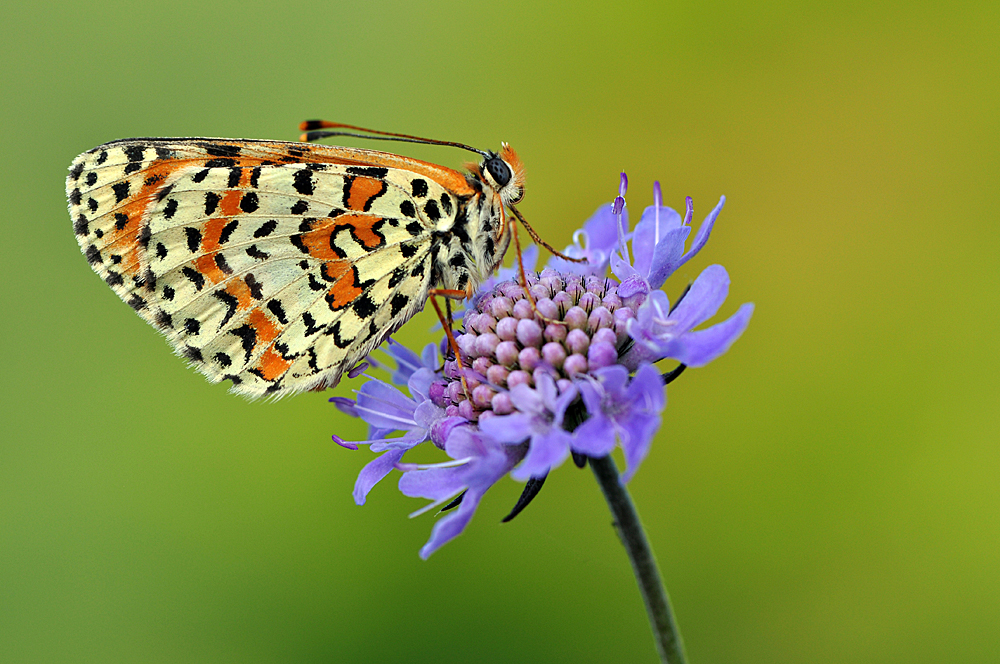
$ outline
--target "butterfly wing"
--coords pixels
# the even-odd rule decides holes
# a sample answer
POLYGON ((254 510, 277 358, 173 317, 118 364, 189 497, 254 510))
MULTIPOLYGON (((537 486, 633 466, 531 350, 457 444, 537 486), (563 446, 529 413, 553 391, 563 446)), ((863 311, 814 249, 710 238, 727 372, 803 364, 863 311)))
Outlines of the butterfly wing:
POLYGON ((124 301, 165 334, 175 349, 213 382, 232 379, 235 391, 254 397, 285 394, 336 383, 342 375, 424 305, 432 279, 431 249, 434 230, 450 228, 465 198, 472 193, 460 172, 380 152, 295 143, 214 139, 133 139, 104 145, 79 156, 71 167, 66 186, 76 234, 88 261, 124 301))

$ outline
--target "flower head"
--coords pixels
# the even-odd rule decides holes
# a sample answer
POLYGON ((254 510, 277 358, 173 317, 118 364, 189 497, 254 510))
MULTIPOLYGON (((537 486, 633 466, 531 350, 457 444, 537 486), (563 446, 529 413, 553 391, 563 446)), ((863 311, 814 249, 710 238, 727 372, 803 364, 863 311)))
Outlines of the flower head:
POLYGON ((421 554, 425 558, 466 528, 486 490, 506 475, 528 484, 510 519, 536 495, 548 473, 572 456, 577 465, 610 454, 616 445, 622 446, 627 466, 623 481, 631 478, 647 455, 666 403, 663 375, 653 364, 668 357, 688 366, 701 366, 724 353, 746 328, 753 305, 744 305, 727 321, 702 330, 693 330, 714 315, 728 294, 728 276, 719 265, 704 270, 672 311, 665 293, 658 289, 670 274, 704 247, 725 198, 704 221, 690 249, 685 251, 692 213, 690 198, 685 218, 663 205, 658 183, 654 190, 654 205, 645 211, 634 232, 630 234, 624 197, 629 183, 622 172, 616 201, 599 209, 575 235, 566 255, 588 258, 586 266, 555 258, 539 273, 528 270, 523 284, 513 269, 486 283, 472 298, 455 338, 458 354, 443 346, 450 355, 439 370, 434 343, 420 357, 396 343, 386 351, 397 361, 391 381, 408 387, 409 397, 394 386, 370 377, 355 400, 337 398, 337 407, 370 423, 370 440, 350 442, 333 439, 348 448, 364 444, 383 454, 363 468, 355 488, 355 500, 361 505, 372 487, 394 469, 402 471, 399 488, 406 495, 432 501, 423 509, 455 510, 439 520, 421 554), (402 462, 407 451, 426 441, 444 450, 452 460, 437 464, 417 465, 402 462), (609 266, 620 281, 605 277, 609 266))

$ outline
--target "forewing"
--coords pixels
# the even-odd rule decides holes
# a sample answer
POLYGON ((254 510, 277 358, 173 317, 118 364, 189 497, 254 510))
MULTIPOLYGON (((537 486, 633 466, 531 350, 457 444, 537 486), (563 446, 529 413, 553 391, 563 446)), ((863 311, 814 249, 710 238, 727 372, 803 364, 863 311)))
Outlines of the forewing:
POLYGON ((104 145, 76 158, 67 181, 70 210, 81 247, 95 271, 144 318, 164 332, 174 347, 212 381, 233 380, 234 390, 250 396, 279 395, 331 384, 423 306, 432 278, 430 256, 432 231, 452 224, 461 199, 418 164, 414 170, 399 168, 394 155, 296 143, 199 139, 136 139, 104 145))

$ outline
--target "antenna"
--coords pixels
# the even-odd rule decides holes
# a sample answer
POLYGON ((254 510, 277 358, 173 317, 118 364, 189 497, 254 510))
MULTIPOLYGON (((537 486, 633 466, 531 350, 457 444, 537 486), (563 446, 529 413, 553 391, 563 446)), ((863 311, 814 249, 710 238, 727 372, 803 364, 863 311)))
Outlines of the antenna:
POLYGON ((357 126, 320 120, 308 120, 301 123, 299 127, 301 131, 306 132, 300 136, 300 140, 310 142, 329 137, 338 136, 347 136, 367 139, 396 141, 455 147, 476 153, 485 158, 489 158, 492 154, 461 143, 422 138, 410 135, 369 129, 357 126), (321 129, 339 129, 352 131, 317 131, 321 129), (354 132, 366 132, 361 134, 354 132))

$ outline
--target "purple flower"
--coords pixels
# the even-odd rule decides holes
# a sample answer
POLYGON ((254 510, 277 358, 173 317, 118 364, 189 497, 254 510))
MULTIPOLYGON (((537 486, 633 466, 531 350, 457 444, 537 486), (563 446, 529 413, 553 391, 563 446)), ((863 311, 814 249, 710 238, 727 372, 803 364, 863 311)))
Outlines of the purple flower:
POLYGON ((362 441, 345 441, 334 435, 333 440, 338 444, 349 449, 358 449, 358 445, 369 445, 372 452, 384 452, 381 456, 367 464, 358 477, 353 494, 357 504, 362 505, 371 489, 392 470, 406 452, 421 443, 430 439, 432 430, 445 416, 444 411, 436 406, 427 397, 430 386, 435 377, 429 369, 421 368, 409 377, 409 390, 417 399, 406 396, 395 387, 376 379, 370 379, 358 392, 358 398, 353 408, 359 417, 370 425, 369 439, 362 441), (389 437, 389 433, 399 430, 403 432, 402 436, 389 437))
POLYGON ((674 272, 698 253, 705 246, 725 201, 724 195, 701 225, 690 249, 685 252, 685 244, 691 230, 690 224, 693 214, 693 200, 688 196, 686 200, 687 210, 683 220, 675 210, 663 206, 660 185, 658 181, 654 185, 654 205, 646 208, 633 234, 631 243, 634 261, 632 265, 618 253, 611 258, 612 271, 622 280, 622 296, 627 299, 637 297, 642 301, 651 290, 659 289, 674 272))
POLYGON ((753 304, 744 304, 730 319, 706 329, 692 332, 693 328, 714 316, 728 294, 729 278, 724 268, 718 265, 711 265, 702 272, 673 311, 670 311, 669 301, 664 291, 654 291, 639 309, 637 317, 627 323, 628 334, 637 342, 621 361, 626 367, 635 368, 644 362, 650 362, 665 358, 675 359, 690 367, 701 367, 724 353, 745 330, 754 309, 753 304))
POLYGON ((457 510, 437 522, 428 541, 420 551, 421 558, 426 559, 441 546, 460 534, 472 518, 484 492, 510 471, 523 455, 523 449, 495 443, 470 427, 458 427, 450 434, 444 451, 457 462, 423 466, 414 465, 400 466, 406 471, 400 481, 399 488, 404 495, 429 499, 432 503, 411 515, 416 516, 461 496, 457 510))
POLYGON ((753 307, 746 304, 728 320, 703 330, 693 330, 714 315, 728 294, 728 276, 720 266, 710 266, 697 279, 672 312, 666 294, 658 289, 667 277, 703 247, 725 199, 705 219, 689 251, 685 251, 693 208, 689 198, 686 218, 663 206, 658 183, 654 189, 654 205, 646 209, 634 233, 629 234, 624 196, 629 182, 622 172, 616 201, 600 208, 575 235, 565 254, 590 260, 584 266, 554 258, 540 274, 532 271, 538 252, 534 247, 525 252, 525 284, 516 264, 482 285, 469 303, 454 338, 459 357, 442 345, 448 357, 439 370, 435 343, 426 348, 422 357, 395 343, 386 350, 397 362, 391 381, 407 387, 410 397, 388 383, 371 378, 358 392, 358 400, 332 399, 343 412, 363 418, 370 426, 369 441, 337 442, 352 449, 364 443, 382 454, 360 472, 353 496, 361 505, 372 487, 394 469, 402 471, 399 488, 405 495, 433 501, 419 513, 438 507, 449 513, 438 521, 420 555, 425 558, 464 530, 487 489, 506 474, 527 484, 509 520, 536 496, 548 474, 571 455, 581 467, 588 458, 604 458, 621 444, 627 465, 622 481, 631 479, 648 453, 666 403, 663 377, 653 363, 669 357, 687 366, 701 366, 725 352, 746 327, 753 307), (445 451, 452 460, 427 466, 401 462, 404 453, 425 441, 445 451), (606 278, 609 266, 622 282, 606 278))
POLYGON ((552 377, 542 372, 536 380, 536 387, 532 389, 523 383, 514 386, 509 392, 510 402, 516 412, 484 419, 480 423, 480 430, 495 441, 508 444, 519 444, 529 440, 529 451, 525 459, 510 475, 516 480, 523 481, 533 477, 540 478, 545 477, 551 469, 561 464, 569 455, 573 442, 573 436, 562 427, 566 409, 577 397, 577 389, 571 385, 560 394, 552 377))
POLYGON ((579 381, 579 389, 589 417, 575 431, 577 442, 574 450, 593 457, 602 457, 612 452, 617 438, 623 448, 627 469, 621 480, 626 483, 632 477, 647 454, 654 434, 660 423, 660 417, 666 401, 661 374, 652 365, 646 364, 639 367, 630 381, 628 370, 620 364, 596 370, 595 376, 579 381))

